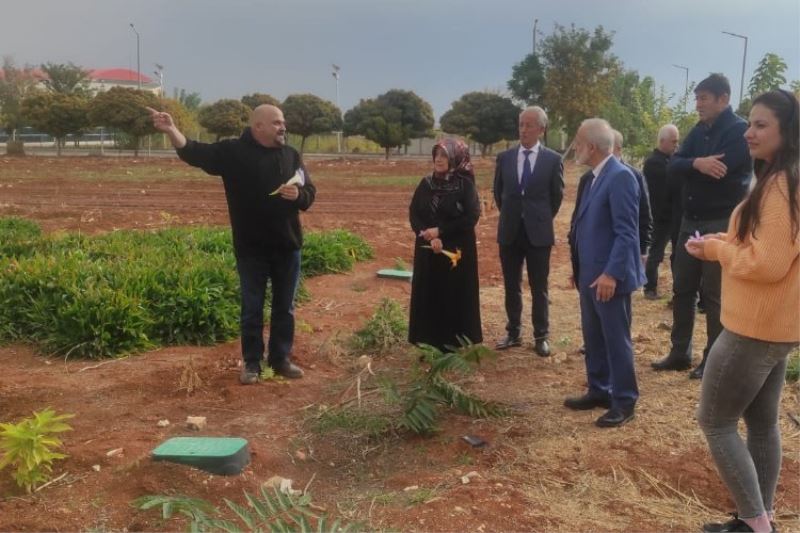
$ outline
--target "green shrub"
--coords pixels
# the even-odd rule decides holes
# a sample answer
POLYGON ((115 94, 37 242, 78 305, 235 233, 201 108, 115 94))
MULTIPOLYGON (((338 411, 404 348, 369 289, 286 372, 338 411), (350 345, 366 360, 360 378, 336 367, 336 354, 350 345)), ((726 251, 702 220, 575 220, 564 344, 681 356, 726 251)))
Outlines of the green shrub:
POLYGON ((334 230, 326 233, 313 233, 306 235, 304 247, 302 253, 302 270, 304 276, 309 277, 316 275, 331 273, 339 273, 349 271, 357 261, 367 260, 373 258, 373 252, 370 246, 359 237, 345 230, 334 230))
POLYGON ((0 462, 0 471, 11 464, 15 469, 13 476, 17 484, 29 493, 49 478, 53 461, 68 457, 64 454, 54 451, 62 446, 62 441, 53 435, 71 430, 63 421, 74 416, 70 414, 57 415, 53 410, 47 408, 42 411, 34 412, 32 417, 23 420, 16 424, 0 423, 0 448, 4 452, 0 462))
POLYGON ((384 352, 406 341, 408 328, 406 314, 402 307, 395 301, 385 297, 363 328, 355 332, 351 341, 354 348, 359 351, 371 351, 384 352))
MULTIPOLYGON (((26 243, 6 256, 0 254, 0 342, 32 341, 47 352, 92 358, 113 356, 141 351, 155 345, 188 344, 210 344, 234 338, 238 335, 239 305, 239 286, 229 231, 209 228, 174 228, 155 232, 117 231, 95 237, 72 234, 56 234, 40 238, 39 226, 20 219, 0 219, 0 236, 3 244, 26 243)), ((313 268, 303 268, 306 276, 350 268, 355 261, 371 256, 372 250, 358 237, 342 230, 323 234, 311 234, 304 251, 316 258, 313 268)), ((301 284, 297 298, 308 297, 301 284)))
POLYGON ((0 219, 0 257, 14 257, 30 254, 41 237, 41 228, 37 223, 23 218, 14 217, 0 219))

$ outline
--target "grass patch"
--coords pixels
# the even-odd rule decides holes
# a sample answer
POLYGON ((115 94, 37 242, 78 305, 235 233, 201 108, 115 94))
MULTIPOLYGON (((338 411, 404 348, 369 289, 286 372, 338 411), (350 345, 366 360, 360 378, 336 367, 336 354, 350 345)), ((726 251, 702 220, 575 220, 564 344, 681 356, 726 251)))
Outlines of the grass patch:
POLYGON ((364 327, 354 333, 351 342, 354 349, 361 352, 370 351, 382 353, 406 341, 408 328, 406 313, 399 303, 389 298, 384 298, 364 327))
POLYGON ((788 357, 788 361, 786 371, 786 381, 791 382, 797 382, 800 378, 800 349, 795 349, 790 353, 788 357))
MULTIPOLYGON (((120 231, 94 237, 71 234, 58 234, 42 237, 35 224, 17 219, 0 219, 0 302, 0 342, 21 341, 34 342, 46 353, 93 358, 112 357, 166 345, 208 345, 238 337, 239 287, 229 230, 206 228, 176 228, 152 232, 120 231)), ((304 276, 347 270, 357 261, 372 254, 372 249, 358 237, 343 230, 320 234, 310 234, 302 255, 315 258, 304 270, 304 276)))
POLYGON ((392 426, 392 419, 386 416, 355 408, 349 409, 335 408, 322 411, 314 420, 310 427, 317 433, 326 434, 334 432, 341 432, 354 437, 376 438, 385 434, 392 426))

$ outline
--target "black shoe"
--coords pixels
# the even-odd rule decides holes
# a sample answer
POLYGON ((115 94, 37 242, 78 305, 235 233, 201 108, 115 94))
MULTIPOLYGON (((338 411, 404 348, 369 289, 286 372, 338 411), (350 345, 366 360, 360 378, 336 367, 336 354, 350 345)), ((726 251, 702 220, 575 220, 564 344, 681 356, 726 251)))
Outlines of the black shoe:
POLYGON ((256 363, 246 363, 242 368, 239 378, 240 383, 244 385, 248 385, 257 383, 259 379, 261 370, 260 365, 257 361, 256 363))
POLYGON ((300 368, 287 360, 279 364, 275 365, 271 365, 273 369, 276 374, 288 379, 298 379, 304 377, 304 371, 300 368))
POLYGON ((704 372, 705 363, 702 363, 699 365, 689 373, 689 378, 692 379, 702 379, 704 372))
POLYGON ((644 292, 644 298, 647 300, 657 300, 660 298, 656 290, 654 289, 645 289, 644 292))
MULTIPOLYGON (((753 532, 752 528, 739 518, 737 513, 731 513, 733 519, 723 523, 707 523, 703 525, 703 533, 710 533, 741 532, 753 532)), ((778 532, 776 524, 773 521, 769 521, 772 529, 772 533, 778 532)))
POLYGON ((622 426, 634 418, 634 409, 611 408, 597 419, 595 423, 598 427, 606 428, 622 426))
POLYGON ((518 347, 522 344, 520 336, 514 337, 508 335, 497 343, 495 346, 495 350, 504 350, 513 347, 518 347))
POLYGON ((564 402, 564 406, 573 410, 588 410, 600 407, 607 409, 609 409, 611 405, 610 399, 588 394, 578 397, 567 398, 564 402))
POLYGON ((668 356, 660 360, 651 363, 651 366, 654 370, 659 371, 669 370, 678 371, 686 370, 691 368, 691 360, 679 360, 670 356, 668 356))
POLYGON ((551 355, 551 353, 548 341, 545 339, 536 339, 535 342, 534 350, 539 356, 543 357, 547 357, 551 355))

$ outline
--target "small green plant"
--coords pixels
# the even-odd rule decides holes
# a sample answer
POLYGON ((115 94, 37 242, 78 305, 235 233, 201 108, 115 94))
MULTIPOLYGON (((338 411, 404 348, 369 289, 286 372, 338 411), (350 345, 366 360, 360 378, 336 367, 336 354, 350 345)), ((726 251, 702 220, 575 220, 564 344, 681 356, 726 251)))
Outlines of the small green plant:
POLYGON ((220 509, 205 500, 180 496, 165 496, 161 495, 147 496, 133 500, 132 505, 141 510, 146 510, 160 507, 162 519, 169 519, 177 513, 189 519, 188 529, 193 532, 222 531, 232 533, 248 531, 297 532, 305 533, 320 532, 343 533, 362 530, 357 524, 344 525, 338 520, 332 520, 328 516, 314 513, 311 509, 311 497, 307 494, 297 497, 290 496, 277 490, 270 491, 263 486, 259 495, 254 496, 244 491, 246 504, 242 505, 227 499, 223 500, 228 509, 220 509))
POLYGON ((363 328, 355 332, 352 339, 352 346, 359 351, 370 351, 385 352, 397 345, 405 342, 408 328, 407 324, 406 313, 396 301, 385 297, 363 328))
POLYGON ((409 269, 408 263, 400 257, 395 257, 394 269, 402 271, 408 271, 409 269))
POLYGON ((261 381, 266 381, 273 380, 277 381, 283 379, 279 376, 278 376, 272 367, 268 365, 264 365, 260 372, 259 377, 261 381))
POLYGON ((408 498, 409 505, 423 504, 437 496, 437 490, 432 488, 419 488, 411 493, 408 498))
POLYGON ((791 382, 797 382, 800 378, 800 350, 796 349, 789 354, 787 366, 786 371, 786 381, 791 382))
POLYGON ((377 414, 356 408, 334 408, 324 410, 319 416, 315 418, 312 427, 316 431, 320 433, 329 433, 335 431, 342 431, 350 435, 363 435, 370 438, 376 438, 386 433, 392 426, 392 419, 385 415, 377 414))
POLYGON ((442 407, 452 408, 476 418, 500 416, 506 412, 500 404, 483 400, 465 391, 460 384, 450 378, 454 374, 468 375, 479 365, 482 359, 496 357, 496 353, 485 346, 473 344, 461 338, 462 346, 446 353, 430 345, 419 345, 419 354, 415 354, 411 380, 401 387, 391 380, 384 380, 382 385, 388 398, 403 405, 403 412, 397 425, 401 429, 405 429, 422 435, 433 432, 442 407))
POLYGON ((18 486, 25 488, 28 493, 49 479, 49 474, 52 470, 52 463, 56 460, 63 459, 68 456, 57 451, 64 443, 54 435, 73 429, 62 421, 74 417, 71 413, 58 415, 52 409, 47 408, 38 412, 34 412, 32 417, 24 419, 16 424, 0 423, 0 448, 4 452, 0 464, 0 471, 9 465, 15 468, 13 476, 18 486))

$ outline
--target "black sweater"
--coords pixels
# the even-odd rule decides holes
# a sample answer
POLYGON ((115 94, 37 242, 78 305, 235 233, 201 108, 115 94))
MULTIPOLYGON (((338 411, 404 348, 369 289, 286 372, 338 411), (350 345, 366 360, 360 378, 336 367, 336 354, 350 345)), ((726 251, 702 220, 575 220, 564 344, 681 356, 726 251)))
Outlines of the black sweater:
POLYGON ((230 139, 211 144, 190 141, 182 148, 176 150, 179 157, 188 164, 202 169, 209 174, 222 176, 232 229, 234 246, 237 256, 250 256, 270 248, 293 250, 300 249, 303 242, 298 210, 307 210, 314 201, 316 191, 297 151, 289 146, 274 148, 265 147, 257 142, 247 127, 239 139, 230 139), (301 168, 306 182, 299 187, 299 197, 294 201, 285 200, 279 195, 269 195, 293 176, 301 168))
POLYGON ((710 127, 701 122, 692 129, 668 165, 668 178, 683 181, 683 204, 684 217, 693 220, 704 220, 727 219, 735 207, 746 194, 752 174, 753 166, 744 134, 747 128, 747 122, 733 113, 729 105, 717 118, 710 127), (724 153, 722 161, 727 167, 727 173, 720 180, 706 175, 693 168, 694 158, 724 153))

